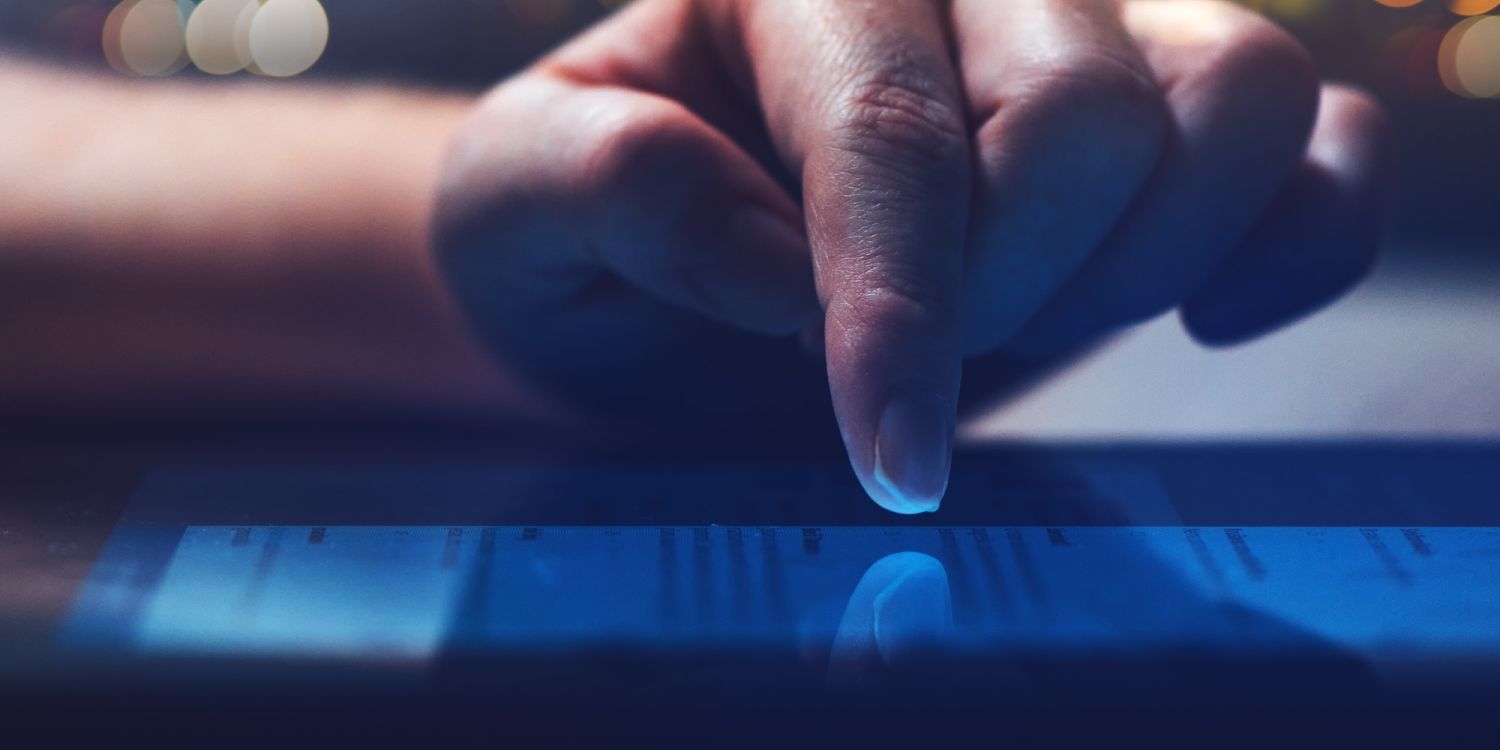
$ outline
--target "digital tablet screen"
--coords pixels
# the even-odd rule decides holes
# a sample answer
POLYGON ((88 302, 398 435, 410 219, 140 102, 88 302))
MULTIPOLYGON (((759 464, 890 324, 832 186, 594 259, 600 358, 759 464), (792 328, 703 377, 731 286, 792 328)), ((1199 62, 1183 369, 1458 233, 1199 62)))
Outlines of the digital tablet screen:
MULTIPOLYGON (((1492 661, 1500 651, 1500 527, 1461 525, 1198 525, 1179 518, 1181 477, 1126 460, 1041 472, 975 462, 960 466, 948 502, 970 510, 911 519, 873 514, 842 523, 734 522, 800 514, 776 508, 812 504, 817 494, 852 492, 828 466, 586 466, 449 471, 163 470, 143 484, 77 598, 61 634, 62 647, 75 652, 120 651, 140 654, 335 659, 421 665, 445 653, 560 654, 619 649, 656 653, 751 650, 797 654, 832 674, 936 652, 991 658, 1033 654, 1220 653, 1239 658, 1311 653, 1349 658, 1395 674, 1411 663, 1492 661), (1041 515, 1023 509, 1033 502, 1050 509, 1041 515)), ((1361 494, 1364 488, 1306 475, 1296 480, 1304 494, 1361 494)))

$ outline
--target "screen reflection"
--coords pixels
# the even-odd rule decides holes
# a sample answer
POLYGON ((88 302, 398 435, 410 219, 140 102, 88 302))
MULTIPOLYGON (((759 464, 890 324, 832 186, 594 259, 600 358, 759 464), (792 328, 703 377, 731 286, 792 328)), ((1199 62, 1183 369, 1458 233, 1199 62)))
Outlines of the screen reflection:
POLYGON ((1036 656, 1229 654, 1238 658, 1308 653, 1378 666, 1412 656, 1464 659, 1493 656, 1500 645, 1500 593, 1487 585, 1500 558, 1500 528, 905 527, 579 526, 203 526, 120 530, 76 604, 65 640, 77 649, 112 648, 151 653, 376 659, 420 664, 445 651, 533 655, 611 649, 642 652, 793 651, 832 687, 862 687, 934 656, 981 656, 990 664, 1013 664, 1021 681, 1036 656))

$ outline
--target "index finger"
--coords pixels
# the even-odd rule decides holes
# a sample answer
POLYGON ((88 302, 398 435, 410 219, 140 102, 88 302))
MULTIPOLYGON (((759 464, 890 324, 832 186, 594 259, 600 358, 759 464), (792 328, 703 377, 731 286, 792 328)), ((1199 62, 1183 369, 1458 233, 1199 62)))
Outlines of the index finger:
POLYGON ((971 193, 967 117, 947 32, 946 3, 924 0, 854 3, 826 0, 793 4, 747 0, 727 6, 747 77, 751 79, 777 149, 789 169, 801 179, 820 296, 825 308, 826 355, 833 401, 852 464, 872 499, 893 512, 912 513, 936 510, 947 485, 961 367, 960 301, 963 255, 971 193))

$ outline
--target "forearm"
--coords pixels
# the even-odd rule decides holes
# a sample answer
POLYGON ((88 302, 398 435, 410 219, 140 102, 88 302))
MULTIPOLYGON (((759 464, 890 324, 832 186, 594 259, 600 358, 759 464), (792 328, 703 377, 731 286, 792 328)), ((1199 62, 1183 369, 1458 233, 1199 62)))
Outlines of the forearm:
POLYGON ((494 415, 513 413, 525 402, 470 341, 429 258, 426 223, 436 171, 451 129, 469 102, 394 90, 135 84, 52 71, 0 58, 0 100, 9 102, 0 129, 0 404, 3 411, 205 415, 306 405, 494 415))

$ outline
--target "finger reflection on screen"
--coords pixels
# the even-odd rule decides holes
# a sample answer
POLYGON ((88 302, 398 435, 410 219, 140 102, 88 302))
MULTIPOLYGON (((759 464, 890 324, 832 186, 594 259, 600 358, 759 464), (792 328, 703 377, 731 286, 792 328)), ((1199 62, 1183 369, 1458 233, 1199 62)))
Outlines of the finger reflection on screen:
POLYGON ((870 687, 890 670, 940 646, 953 635, 953 613, 950 583, 944 565, 933 556, 913 551, 904 551, 885 556, 870 566, 852 592, 835 633, 828 666, 828 685, 837 688, 870 687))

